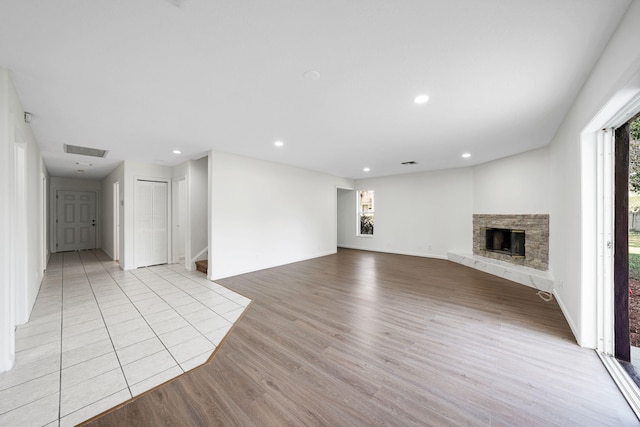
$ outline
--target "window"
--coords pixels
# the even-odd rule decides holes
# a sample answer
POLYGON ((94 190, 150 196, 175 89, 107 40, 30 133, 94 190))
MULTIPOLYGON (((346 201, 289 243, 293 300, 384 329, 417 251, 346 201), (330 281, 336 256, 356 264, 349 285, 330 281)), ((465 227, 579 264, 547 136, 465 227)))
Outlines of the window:
POLYGON ((358 231, 357 235, 362 236, 372 236, 374 232, 374 190, 358 191, 358 210, 357 215, 358 227, 358 231))

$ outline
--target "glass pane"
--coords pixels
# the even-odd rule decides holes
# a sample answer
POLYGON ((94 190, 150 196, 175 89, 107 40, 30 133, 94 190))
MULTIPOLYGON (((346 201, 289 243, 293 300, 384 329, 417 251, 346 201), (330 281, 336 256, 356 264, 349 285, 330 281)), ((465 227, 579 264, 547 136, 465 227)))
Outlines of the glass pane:
POLYGON ((374 209, 374 202, 373 191, 361 191, 360 194, 360 211, 363 212, 372 212, 374 209))
POLYGON ((360 234, 363 235, 373 235, 374 223, 374 218, 373 214, 364 214, 364 213, 360 215, 360 234))

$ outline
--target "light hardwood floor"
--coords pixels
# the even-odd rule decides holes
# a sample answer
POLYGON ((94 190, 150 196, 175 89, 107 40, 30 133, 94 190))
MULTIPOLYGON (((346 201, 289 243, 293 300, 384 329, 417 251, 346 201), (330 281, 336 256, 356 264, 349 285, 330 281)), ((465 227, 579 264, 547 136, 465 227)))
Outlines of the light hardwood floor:
POLYGON ((341 249, 334 255, 226 279, 217 282, 254 300, 210 362, 89 422, 95 426, 235 425, 246 426, 312 425, 557 426, 625 426, 639 423, 593 351, 578 347, 556 302, 543 302, 532 289, 443 260, 341 249))

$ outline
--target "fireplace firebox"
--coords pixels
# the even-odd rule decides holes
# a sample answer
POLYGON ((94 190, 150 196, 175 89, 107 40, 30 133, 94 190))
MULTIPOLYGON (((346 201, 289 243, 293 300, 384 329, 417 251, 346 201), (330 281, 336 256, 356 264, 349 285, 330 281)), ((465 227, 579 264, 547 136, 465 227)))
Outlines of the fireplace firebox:
POLYGON ((499 228, 487 228, 485 232, 486 240, 486 250, 503 254, 516 258, 525 258, 525 231, 499 228))

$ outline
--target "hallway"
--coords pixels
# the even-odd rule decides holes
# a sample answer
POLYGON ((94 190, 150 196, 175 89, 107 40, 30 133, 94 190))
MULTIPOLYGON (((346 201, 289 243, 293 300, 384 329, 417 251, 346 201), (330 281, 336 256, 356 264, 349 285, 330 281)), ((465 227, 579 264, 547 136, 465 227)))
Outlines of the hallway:
POLYGON ((179 265, 164 265, 128 271, 123 271, 101 251, 53 253, 29 322, 16 329, 16 361, 13 369, 0 374, 0 426, 67 426, 79 423, 189 370, 206 361, 250 303, 249 299, 208 280, 198 271, 189 272, 179 265))

